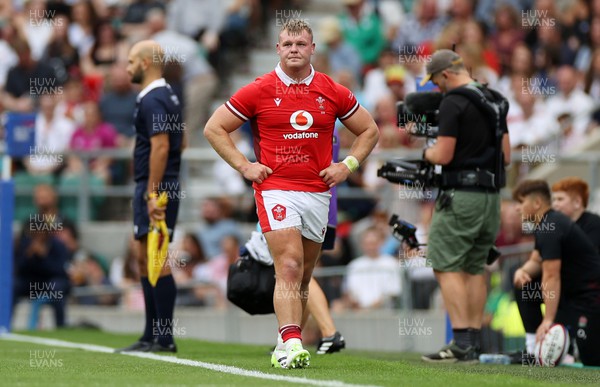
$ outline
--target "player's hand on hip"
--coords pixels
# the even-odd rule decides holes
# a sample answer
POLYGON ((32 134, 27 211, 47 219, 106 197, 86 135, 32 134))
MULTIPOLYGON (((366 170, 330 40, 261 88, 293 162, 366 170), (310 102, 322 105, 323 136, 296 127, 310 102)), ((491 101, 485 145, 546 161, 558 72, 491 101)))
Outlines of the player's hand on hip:
POLYGON ((157 203, 157 198, 149 198, 147 202, 147 205, 148 213, 151 223, 165 219, 165 215, 166 207, 159 207, 157 203))
POLYGON ((273 173, 272 169, 264 165, 257 162, 249 163, 240 171, 245 179, 261 184, 269 175, 273 173))
POLYGON ((323 170, 319 173, 319 176, 322 177, 323 182, 331 188, 342 182, 346 180, 351 173, 348 167, 344 164, 340 162, 341 163, 333 163, 328 167, 323 170))

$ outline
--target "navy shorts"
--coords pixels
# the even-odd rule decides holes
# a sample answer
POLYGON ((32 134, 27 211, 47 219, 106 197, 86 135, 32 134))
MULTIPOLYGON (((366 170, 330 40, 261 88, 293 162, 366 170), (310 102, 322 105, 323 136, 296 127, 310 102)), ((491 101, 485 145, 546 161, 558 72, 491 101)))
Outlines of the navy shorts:
MULTIPOLYGON (((144 181, 136 183, 133 201, 134 229, 134 237, 138 241, 148 234, 150 221, 147 210, 147 204, 143 197, 147 187, 147 181, 144 181)), ((167 191, 168 201, 166 212, 166 224, 169 231, 170 238, 172 239, 177 219, 180 199, 182 198, 179 181, 175 180, 170 180, 161 182, 162 191, 167 191)))

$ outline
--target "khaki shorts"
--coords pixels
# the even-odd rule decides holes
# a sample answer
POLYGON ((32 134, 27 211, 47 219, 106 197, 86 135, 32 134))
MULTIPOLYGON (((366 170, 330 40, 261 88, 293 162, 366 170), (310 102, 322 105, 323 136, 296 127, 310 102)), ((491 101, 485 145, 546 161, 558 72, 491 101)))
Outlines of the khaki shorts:
POLYGON ((451 189, 445 191, 453 197, 451 205, 444 209, 440 209, 440 202, 438 198, 433 216, 428 239, 428 258, 431 262, 434 270, 442 272, 465 272, 471 274, 483 274, 484 268, 489 250, 494 243, 500 226, 500 198, 499 193, 474 192, 451 189))

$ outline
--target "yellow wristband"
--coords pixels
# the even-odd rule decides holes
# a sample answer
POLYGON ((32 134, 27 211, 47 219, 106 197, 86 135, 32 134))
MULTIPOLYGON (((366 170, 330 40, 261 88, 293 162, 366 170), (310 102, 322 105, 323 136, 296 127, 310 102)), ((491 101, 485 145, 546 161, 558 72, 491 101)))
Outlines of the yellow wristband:
POLYGON ((359 163, 355 156, 349 155, 341 162, 346 165, 351 172, 355 172, 359 167, 359 163))

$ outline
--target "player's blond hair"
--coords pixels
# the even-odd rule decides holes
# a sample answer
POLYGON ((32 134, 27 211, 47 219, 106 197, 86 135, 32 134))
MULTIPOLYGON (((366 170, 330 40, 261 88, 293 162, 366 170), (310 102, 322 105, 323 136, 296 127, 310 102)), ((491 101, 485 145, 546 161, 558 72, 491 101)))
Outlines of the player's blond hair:
POLYGON ((312 29, 307 21, 300 19, 289 19, 285 21, 280 30, 280 34, 286 30, 290 35, 301 35, 302 31, 306 31, 310 36, 312 41, 313 33, 312 29))

